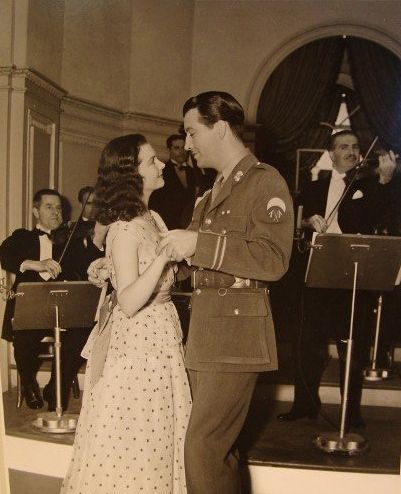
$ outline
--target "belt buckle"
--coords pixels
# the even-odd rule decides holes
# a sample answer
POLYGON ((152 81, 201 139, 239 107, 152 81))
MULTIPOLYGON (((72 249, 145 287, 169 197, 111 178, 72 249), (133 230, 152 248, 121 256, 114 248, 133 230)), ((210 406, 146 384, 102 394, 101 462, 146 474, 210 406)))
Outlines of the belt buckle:
POLYGON ((229 287, 232 288, 243 288, 250 287, 250 281, 252 281, 248 278, 233 277, 235 278, 235 279, 234 283, 229 287))

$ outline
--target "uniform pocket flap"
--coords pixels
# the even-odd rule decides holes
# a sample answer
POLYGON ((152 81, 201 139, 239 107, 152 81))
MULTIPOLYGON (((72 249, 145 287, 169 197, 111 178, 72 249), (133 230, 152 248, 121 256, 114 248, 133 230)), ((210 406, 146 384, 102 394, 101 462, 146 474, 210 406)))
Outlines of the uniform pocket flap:
POLYGON ((222 222, 223 225, 224 223, 224 228, 228 233, 229 231, 236 232, 246 232, 247 222, 247 217, 245 216, 238 216, 230 215, 231 214, 227 215, 226 216, 222 222))
POLYGON ((215 317, 227 317, 231 316, 235 317, 242 316, 254 316, 265 317, 269 314, 267 302, 265 294, 260 292, 246 293, 237 292, 236 289, 229 290, 221 289, 219 291, 219 295, 216 306, 216 312, 212 315, 215 317))

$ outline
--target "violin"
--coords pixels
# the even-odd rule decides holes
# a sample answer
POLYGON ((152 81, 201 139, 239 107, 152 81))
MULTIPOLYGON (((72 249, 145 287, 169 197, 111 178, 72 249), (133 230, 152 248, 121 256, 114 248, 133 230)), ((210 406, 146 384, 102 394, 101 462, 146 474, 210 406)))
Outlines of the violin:
POLYGON ((95 225, 95 221, 83 221, 82 218, 86 205, 91 194, 87 194, 86 199, 83 204, 77 222, 69 222, 62 225, 56 230, 52 232, 54 239, 52 239, 55 244, 61 244, 65 243, 65 245, 58 261, 60 265, 73 237, 84 239, 93 236, 94 232, 95 225))
POLYGON ((51 231, 51 239, 54 245, 60 245, 67 242, 73 231, 75 239, 82 239, 89 238, 93 237, 95 225, 96 221, 82 221, 78 220, 77 222, 69 222, 63 223, 60 227, 55 230, 51 231))

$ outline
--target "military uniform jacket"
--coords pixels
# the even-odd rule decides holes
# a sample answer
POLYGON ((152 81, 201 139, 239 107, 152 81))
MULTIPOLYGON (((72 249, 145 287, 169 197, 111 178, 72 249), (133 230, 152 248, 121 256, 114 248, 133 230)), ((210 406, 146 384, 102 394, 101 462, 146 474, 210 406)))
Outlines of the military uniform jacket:
MULTIPOLYGON (((293 236, 293 212, 292 201, 285 182, 277 170, 268 165, 260 163, 253 155, 249 154, 239 162, 225 182, 212 205, 210 193, 206 193, 197 205, 189 229, 199 232, 195 253, 191 261, 193 266, 252 280, 272 281, 280 279, 288 268, 293 236)), ((266 288, 246 288, 202 288, 194 291, 191 302, 192 312, 186 354, 186 367, 197 370, 241 372, 271 370, 277 369, 277 357, 273 321, 266 288)))

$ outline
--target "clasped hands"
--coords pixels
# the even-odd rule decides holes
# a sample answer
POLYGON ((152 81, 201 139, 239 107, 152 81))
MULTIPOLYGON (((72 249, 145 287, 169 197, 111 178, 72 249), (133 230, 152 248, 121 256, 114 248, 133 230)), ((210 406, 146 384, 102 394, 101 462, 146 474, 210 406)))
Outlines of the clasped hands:
POLYGON ((195 252, 198 234, 199 233, 192 231, 175 229, 177 230, 172 230, 166 233, 159 234, 162 238, 157 250, 157 255, 162 253, 171 261, 180 262, 193 256, 195 252))
MULTIPOLYGON (((198 234, 197 232, 186 230, 173 230, 166 233, 159 234, 162 238, 159 244, 156 252, 158 256, 164 256, 166 262, 179 262, 192 256, 195 252, 198 234)), ((91 283, 100 288, 106 284, 110 274, 110 261, 106 258, 100 258, 91 263, 88 269, 88 279, 91 283)))

